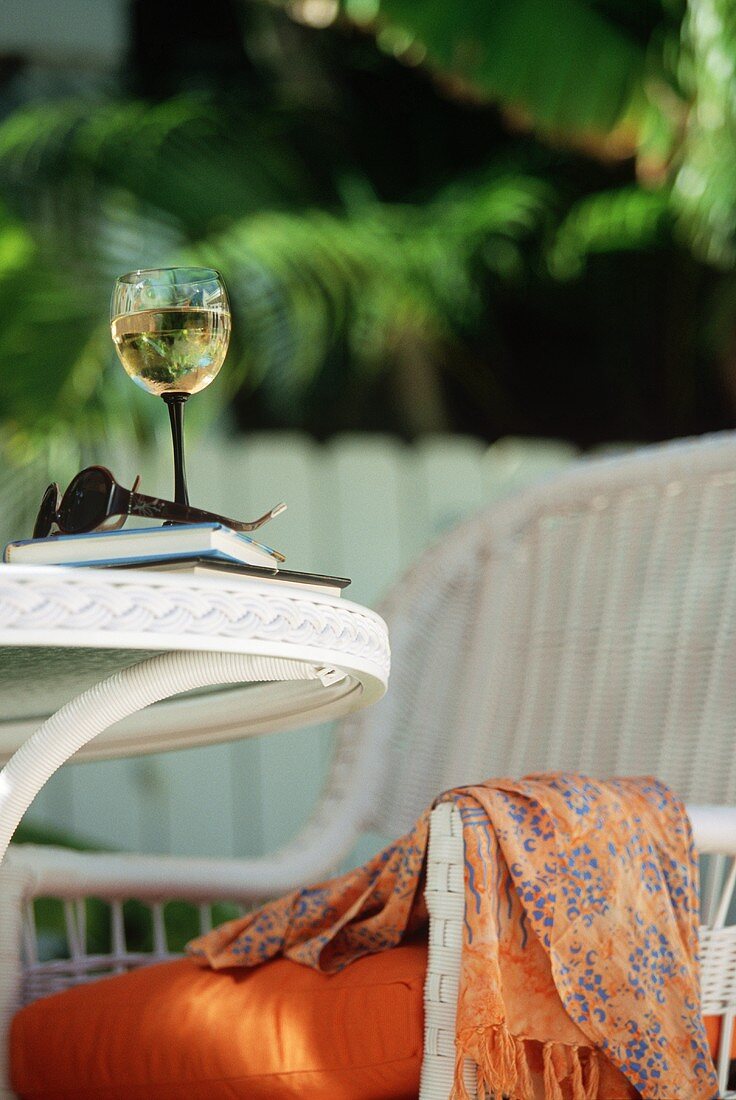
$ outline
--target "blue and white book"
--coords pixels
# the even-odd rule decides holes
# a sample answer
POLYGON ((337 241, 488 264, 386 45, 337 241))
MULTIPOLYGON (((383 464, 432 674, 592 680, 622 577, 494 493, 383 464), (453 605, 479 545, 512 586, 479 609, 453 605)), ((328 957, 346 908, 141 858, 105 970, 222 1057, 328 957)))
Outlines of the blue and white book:
POLYGON ((55 564, 75 566, 109 566, 119 564, 144 564, 148 559, 183 558, 208 558, 214 561, 233 562, 275 570, 284 558, 279 552, 223 525, 215 523, 202 523, 113 531, 100 531, 77 535, 57 535, 42 539, 16 541, 5 545, 3 561, 14 564, 55 564))

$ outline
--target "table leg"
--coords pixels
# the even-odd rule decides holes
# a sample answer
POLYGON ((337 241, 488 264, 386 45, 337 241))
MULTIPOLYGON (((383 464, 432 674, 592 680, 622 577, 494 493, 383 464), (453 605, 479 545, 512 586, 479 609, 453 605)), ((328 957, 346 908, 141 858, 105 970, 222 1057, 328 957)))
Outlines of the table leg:
POLYGON ((172 652, 153 657, 119 671, 69 702, 43 723, 14 754, 0 773, 0 862, 4 856, 15 829, 35 796, 54 772, 80 748, 110 726, 155 702, 194 688, 231 683, 316 679, 325 678, 330 672, 307 663, 247 655, 199 652, 172 652))

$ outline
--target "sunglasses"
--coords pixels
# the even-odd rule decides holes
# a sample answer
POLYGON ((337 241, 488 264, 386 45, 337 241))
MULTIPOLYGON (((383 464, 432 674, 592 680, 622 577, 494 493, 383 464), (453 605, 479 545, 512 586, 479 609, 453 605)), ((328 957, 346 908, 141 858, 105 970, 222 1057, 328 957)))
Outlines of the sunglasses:
MULTIPOLYGON (((102 466, 90 466, 75 476, 62 496, 57 482, 49 485, 43 496, 33 530, 33 538, 47 538, 55 526, 62 535, 87 533, 97 529, 114 530, 122 527, 129 515, 160 519, 173 523, 189 523, 216 522, 240 532, 254 531, 286 509, 286 503, 280 503, 255 521, 241 521, 185 505, 138 493, 137 487, 141 478, 137 478, 131 491, 118 484, 110 470, 102 466)), ((283 561, 283 556, 274 551, 274 556, 283 561)))

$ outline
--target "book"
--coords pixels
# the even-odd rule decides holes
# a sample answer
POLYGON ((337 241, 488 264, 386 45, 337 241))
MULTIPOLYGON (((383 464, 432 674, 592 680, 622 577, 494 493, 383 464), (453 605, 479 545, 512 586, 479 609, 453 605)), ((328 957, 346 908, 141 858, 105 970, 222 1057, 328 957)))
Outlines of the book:
POLYGON ((269 582, 284 583, 337 596, 351 583, 349 578, 331 576, 280 568, 276 570, 263 568, 201 556, 177 558, 151 559, 141 563, 116 563, 105 566, 105 568, 140 569, 147 571, 171 572, 198 575, 240 576, 269 582))
POLYGON ((204 556, 211 560, 221 560, 274 570, 285 557, 277 551, 218 523, 180 524, 162 527, 112 531, 100 531, 77 535, 56 535, 43 539, 22 540, 9 543, 4 549, 3 561, 10 563, 81 565, 98 566, 142 563, 151 558, 159 559, 204 556))

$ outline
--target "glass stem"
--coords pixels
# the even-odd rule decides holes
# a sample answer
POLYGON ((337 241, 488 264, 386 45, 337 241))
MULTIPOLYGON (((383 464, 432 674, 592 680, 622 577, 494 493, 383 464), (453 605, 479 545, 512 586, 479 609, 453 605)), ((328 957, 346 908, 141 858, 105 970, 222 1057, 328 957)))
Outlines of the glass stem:
POLYGON ((174 499, 176 503, 188 505, 189 501, 187 488, 183 444, 183 418, 184 406, 190 395, 182 392, 172 392, 161 395, 168 408, 171 426, 174 457, 174 499))

